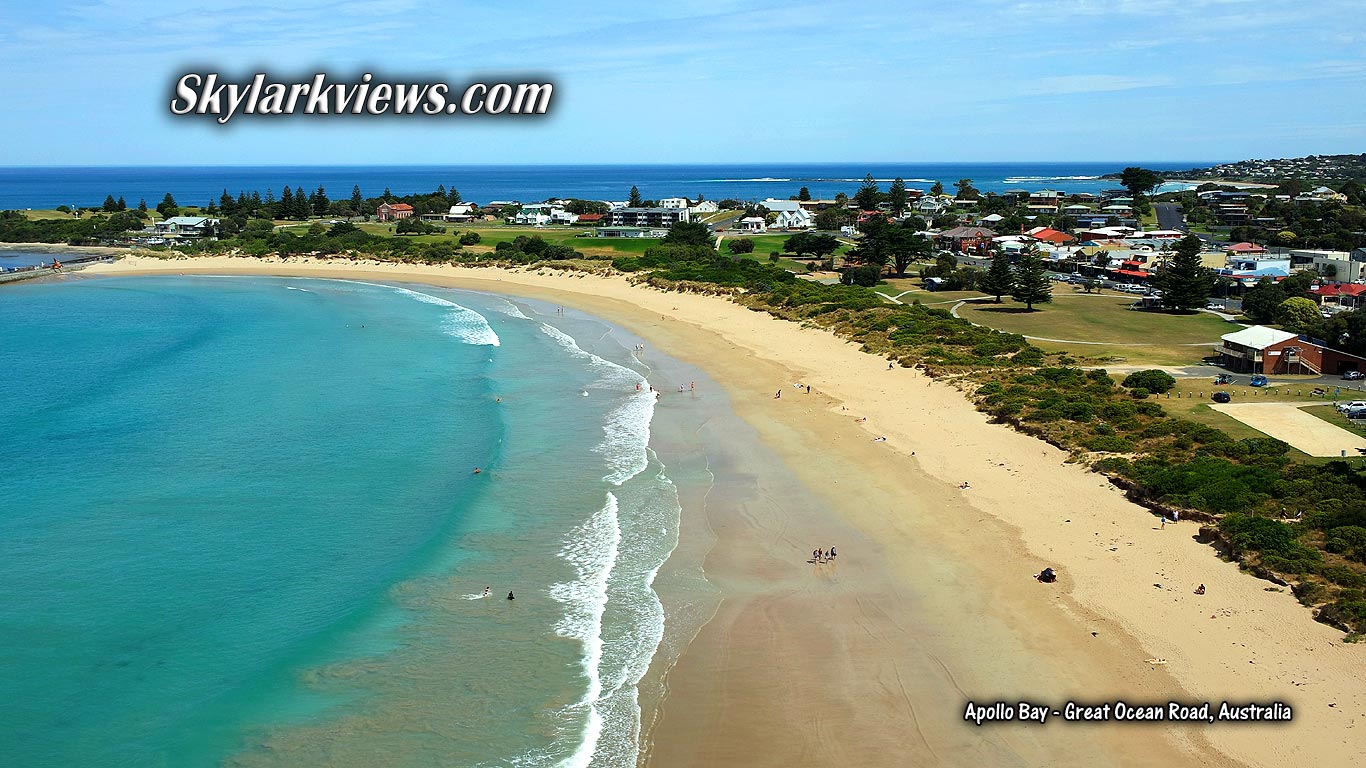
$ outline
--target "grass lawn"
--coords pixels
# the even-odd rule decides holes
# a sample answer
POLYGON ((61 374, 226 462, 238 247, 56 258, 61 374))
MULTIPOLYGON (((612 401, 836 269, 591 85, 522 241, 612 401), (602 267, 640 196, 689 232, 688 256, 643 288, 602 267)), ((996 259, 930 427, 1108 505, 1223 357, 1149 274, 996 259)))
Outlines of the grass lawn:
POLYGON ((965 305, 958 310, 961 317, 977 324, 1034 337, 1063 340, 1033 342, 1042 348, 1105 362, 1122 362, 1130 364, 1177 365, 1198 364, 1210 351, 1221 335, 1237 328, 1208 313, 1176 315, 1127 309, 1134 301, 1133 297, 1103 294, 1092 295, 1057 292, 1051 304, 1036 305, 1036 312, 1027 312, 1023 305, 1006 299, 999 305, 987 300, 965 305))

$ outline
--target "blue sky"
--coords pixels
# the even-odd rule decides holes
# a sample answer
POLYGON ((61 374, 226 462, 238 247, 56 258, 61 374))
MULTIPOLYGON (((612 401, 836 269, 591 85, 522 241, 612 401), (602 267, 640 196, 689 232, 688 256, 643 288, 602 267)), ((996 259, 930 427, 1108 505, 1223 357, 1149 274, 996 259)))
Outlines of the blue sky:
POLYGON ((148 3, 125 0, 39 4, 0 0, 0 165, 166 164, 754 162, 1242 159, 1366 151, 1366 33, 1359 2, 1252 0, 1079 0, 819 3, 700 0, 669 4, 319 0, 148 3), (227 126, 169 116, 173 78, 208 67, 239 76, 258 71, 351 74, 371 67, 392 75, 427 75, 462 84, 477 75, 550 74, 557 87, 546 119, 257 119, 227 126))

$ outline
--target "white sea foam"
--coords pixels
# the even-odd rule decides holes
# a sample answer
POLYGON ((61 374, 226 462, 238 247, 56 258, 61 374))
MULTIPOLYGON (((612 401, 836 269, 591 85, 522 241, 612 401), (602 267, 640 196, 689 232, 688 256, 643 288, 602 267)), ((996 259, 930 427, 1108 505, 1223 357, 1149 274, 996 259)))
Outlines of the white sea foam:
POLYGON ((607 584, 618 556, 621 538, 617 497, 609 491, 605 505, 572 531, 559 555, 574 567, 575 580, 554 585, 550 590, 552 598, 565 605, 565 616, 554 626, 558 635, 581 641, 584 649, 583 667, 588 683, 585 693, 575 706, 587 708, 587 726, 578 749, 563 765, 567 767, 586 768, 591 761, 602 731, 602 717, 597 708, 602 691, 599 667, 602 656, 602 621, 608 598, 607 584))
POLYGON ((606 456, 613 470, 603 479, 618 486, 645 469, 648 460, 646 452, 649 439, 649 427, 655 404, 655 398, 645 385, 647 380, 635 371, 583 350, 573 338, 553 326, 542 323, 541 329, 570 353, 588 360, 592 369, 599 375, 598 386, 629 394, 627 400, 608 415, 604 428, 604 439, 595 450, 606 456), (637 384, 643 385, 638 391, 631 390, 637 384))
POLYGON ((484 316, 473 310, 446 299, 406 288, 396 286, 352 280, 341 281, 393 290, 421 302, 446 307, 451 310, 443 322, 443 328, 448 334, 456 337, 469 344, 475 345, 500 346, 499 338, 484 316))
POLYGON ((1007 177, 1003 179, 1003 183, 1014 184, 1036 182, 1081 180, 1098 180, 1101 176, 1091 175, 1072 175, 1070 176, 1017 176, 1007 177))
POLYGON ((306 289, 293 286, 285 286, 287 290, 290 290, 304 292, 312 292, 306 289))
POLYGON ((515 304, 508 300, 499 298, 498 303, 494 306, 495 310, 503 314, 514 318, 527 320, 531 319, 522 312, 515 304))

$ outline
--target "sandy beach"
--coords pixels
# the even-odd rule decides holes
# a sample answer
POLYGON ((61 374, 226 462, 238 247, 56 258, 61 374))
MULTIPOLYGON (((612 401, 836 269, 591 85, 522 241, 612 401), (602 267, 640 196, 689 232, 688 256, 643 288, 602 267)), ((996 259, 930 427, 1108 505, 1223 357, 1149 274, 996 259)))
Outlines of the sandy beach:
POLYGON ((1162 526, 1098 475, 1066 462, 1065 452, 987 420, 951 385, 896 367, 824 331, 778 320, 719 298, 657 291, 614 278, 581 273, 318 260, 215 257, 171 259, 132 256, 83 269, 80 275, 247 274, 409 281, 538 298, 581 309, 641 334, 647 343, 702 369, 725 388, 735 411, 801 480, 797 490, 758 473, 730 489, 728 504, 704 504, 690 524, 706 526, 717 540, 705 560, 706 574, 724 595, 719 608, 672 669, 659 669, 668 692, 654 720, 645 761, 652 765, 1287 765, 1349 765, 1366 751, 1366 646, 1343 644, 1342 633, 1317 623, 1287 590, 1243 574, 1196 540, 1194 523, 1162 526), (1147 724, 1021 723, 974 725, 963 721, 967 702, 1029 701, 1061 710, 1066 700, 1094 703, 1120 699, 1130 702, 1288 703, 1295 710, 1292 723, 1147 724), (807 564, 812 548, 834 545, 841 551, 833 565, 807 564), (1059 582, 1044 586, 1030 576, 1047 565, 1059 570, 1059 582), (785 503, 798 490, 813 503, 785 503), (811 395, 797 392, 796 381, 813 386, 811 395))

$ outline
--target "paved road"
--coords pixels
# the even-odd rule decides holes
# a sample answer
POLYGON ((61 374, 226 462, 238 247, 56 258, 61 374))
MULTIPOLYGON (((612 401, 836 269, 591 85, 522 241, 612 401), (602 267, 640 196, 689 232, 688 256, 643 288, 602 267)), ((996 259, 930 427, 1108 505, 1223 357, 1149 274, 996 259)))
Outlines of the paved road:
POLYGON ((1187 231, 1182 208, 1178 203, 1155 203, 1153 207, 1156 215, 1158 228, 1165 230, 1172 230, 1187 231))

